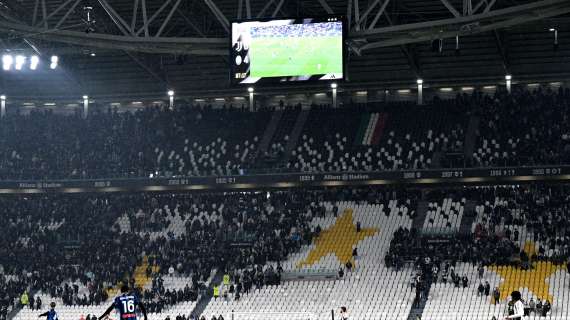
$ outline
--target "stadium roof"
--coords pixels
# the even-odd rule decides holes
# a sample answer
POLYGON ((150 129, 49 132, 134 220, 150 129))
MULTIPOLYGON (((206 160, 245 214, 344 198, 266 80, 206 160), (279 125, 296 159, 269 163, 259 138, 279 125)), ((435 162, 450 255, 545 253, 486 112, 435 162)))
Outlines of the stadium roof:
POLYGON ((412 86, 417 78, 424 78, 427 84, 482 83, 500 82, 508 72, 518 80, 538 81, 563 80, 570 74, 570 1, 565 0, 322 0, 0 0, 0 32, 4 51, 36 53, 46 60, 52 54, 60 56, 61 67, 56 70, 38 70, 34 72, 0 72, 2 93, 15 97, 59 97, 88 95, 104 97, 156 97, 165 95, 167 89, 172 88, 180 95, 192 96, 240 90, 229 88, 227 54, 228 21, 243 18, 267 17, 318 16, 330 13, 347 15, 350 22, 348 69, 350 80, 344 87, 377 87, 412 86), (560 46, 554 49, 554 32, 549 29, 556 29, 560 46), (86 6, 92 8, 88 23, 86 6), (439 53, 439 39, 442 39, 442 49, 439 53), (457 38, 460 50, 455 50, 457 38))

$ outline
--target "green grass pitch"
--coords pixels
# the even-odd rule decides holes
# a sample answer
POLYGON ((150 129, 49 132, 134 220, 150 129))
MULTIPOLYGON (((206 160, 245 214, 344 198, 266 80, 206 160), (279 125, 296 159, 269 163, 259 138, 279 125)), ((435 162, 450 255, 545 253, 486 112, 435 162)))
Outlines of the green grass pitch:
POLYGON ((342 37, 293 37, 291 38, 259 38, 253 39, 250 48, 250 76, 255 77, 305 76, 309 75, 333 73, 343 73, 343 58, 342 37))

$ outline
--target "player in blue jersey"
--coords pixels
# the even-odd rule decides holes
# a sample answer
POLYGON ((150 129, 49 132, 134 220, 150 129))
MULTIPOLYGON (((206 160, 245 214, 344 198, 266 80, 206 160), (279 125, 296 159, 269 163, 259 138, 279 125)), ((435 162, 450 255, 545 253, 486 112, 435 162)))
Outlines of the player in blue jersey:
POLYGON ((47 317, 47 319, 45 320, 57 320, 58 318, 57 314, 55 310, 55 306, 56 306, 55 302, 51 302, 50 305, 50 310, 46 312, 39 315, 38 317, 47 317))
POLYGON ((129 293, 129 288, 124 284, 121 288, 121 295, 115 298, 113 303, 104 313, 99 319, 104 319, 114 308, 118 311, 120 315, 120 320, 137 320, 136 307, 138 306, 143 314, 145 320, 147 320, 147 315, 146 310, 143 304, 141 303, 136 295, 129 293))

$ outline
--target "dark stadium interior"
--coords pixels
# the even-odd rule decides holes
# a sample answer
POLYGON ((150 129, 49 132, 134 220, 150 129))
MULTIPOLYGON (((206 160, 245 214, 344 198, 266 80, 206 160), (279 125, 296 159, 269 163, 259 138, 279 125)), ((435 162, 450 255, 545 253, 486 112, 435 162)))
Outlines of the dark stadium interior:
POLYGON ((570 52, 570 0, 0 0, 0 320, 125 320, 417 320, 568 319, 570 315, 570 52), (254 34, 270 39, 261 74, 294 70, 290 42, 311 46, 308 52, 294 52, 296 57, 307 57, 309 74, 251 77, 250 68, 256 58, 248 40, 254 34), (343 61, 344 72, 320 72, 323 55, 338 65, 343 61), (313 43, 331 37, 340 50, 323 52, 313 43))
MULTIPOLYGON (((220 89, 228 89, 225 31, 205 1, 182 1, 161 33, 163 37, 220 39, 215 44, 195 44, 196 49, 218 50, 217 54, 204 55, 188 54, 150 54, 143 52, 117 50, 108 43, 97 44, 88 38, 66 43, 56 42, 42 33, 28 39, 43 55, 57 54, 61 56, 63 68, 54 74, 38 72, 32 76, 4 77, 3 87, 15 97, 28 97, 27 90, 33 90, 36 97, 67 97, 71 93, 78 97, 84 94, 109 98, 128 95, 142 98, 162 97, 169 86, 184 96, 216 95, 220 89), (93 42, 93 47, 82 45, 85 41, 93 42)), ((351 54, 348 67, 350 78, 349 86, 356 90, 362 86, 378 88, 408 86, 419 76, 430 80, 432 84, 450 85, 456 83, 471 85, 478 82, 491 82, 507 72, 517 75, 517 80, 533 81, 543 79, 557 81, 569 73, 567 61, 568 47, 561 44, 557 51, 552 51, 553 37, 547 30, 553 27, 559 30, 560 43, 563 43, 569 32, 567 17, 557 16, 542 20, 534 20, 495 32, 481 32, 460 37, 460 55, 455 53, 455 36, 444 39, 442 53, 434 52, 431 40, 438 40, 439 29, 435 29, 428 40, 405 45, 365 50, 361 55, 351 54)), ((377 22, 377 27, 453 18, 441 1, 409 0, 389 1, 385 13, 377 22)), ((304 16, 322 15, 327 13, 317 0, 284 1, 277 16, 304 16)), ((18 20, 31 25, 35 4, 35 0, 3 1, 3 9, 18 20)), ((124 36, 122 32, 96 0, 91 0, 98 33, 124 36)), ((87 1, 82 1, 58 27, 63 30, 85 32, 85 14, 83 7, 87 1)), ((130 26, 134 0, 116 0, 111 4, 114 10, 130 26)), ((215 3, 229 21, 237 18, 237 0, 223 0, 215 3)), ((149 26, 149 34, 155 36, 176 0, 171 3, 155 17, 156 22, 149 26)), ((3 41, 6 47, 29 49, 29 44, 13 33, 3 41)), ((494 1, 493 10, 531 3, 531 0, 494 1)), ((328 5, 336 14, 347 14, 347 1, 327 0, 328 5)), ((55 26, 74 4, 70 3, 50 17, 48 26, 55 26)), ((249 0, 252 16, 259 14, 268 2, 263 0, 249 0)), ((149 18, 165 3, 160 1, 145 1, 149 18)), ((51 13, 65 2, 57 0, 45 0, 46 12, 51 13)), ((367 15, 366 26, 373 22, 379 4, 367 15)), ((375 1, 360 1, 362 14, 375 1)), ((138 9, 137 31, 142 27, 141 2, 138 9)), ((351 42, 368 43, 377 39, 365 40, 355 35, 351 42)), ((279 1, 275 0, 264 14, 270 16, 279 1)), ((10 35, 10 20, 4 20, 2 28, 10 35)), ((460 11, 462 0, 447 1, 460 11)), ((38 6, 37 24, 42 21, 42 6, 38 6)), ((565 12, 558 8, 558 15, 565 12)))

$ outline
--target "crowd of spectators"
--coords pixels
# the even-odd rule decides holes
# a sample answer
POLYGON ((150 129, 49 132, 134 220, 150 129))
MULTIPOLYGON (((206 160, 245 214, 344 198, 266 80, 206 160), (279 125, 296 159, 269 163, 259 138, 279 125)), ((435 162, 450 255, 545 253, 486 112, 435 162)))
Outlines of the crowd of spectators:
POLYGON ((0 203, 4 209, 4 223, 0 225, 0 310, 3 317, 19 302, 24 291, 29 291, 28 306, 40 308, 42 303, 33 296, 39 291, 54 298, 59 298, 64 305, 98 305, 107 300, 109 289, 122 282, 135 287, 134 272, 146 257, 148 264, 147 275, 153 279, 151 288, 136 288, 148 304, 151 311, 159 312, 168 306, 183 301, 195 301, 205 289, 205 282, 215 269, 231 273, 234 299, 256 287, 279 283, 280 267, 267 266, 269 261, 282 261, 290 254, 309 244, 320 229, 309 224, 314 217, 327 214, 323 203, 346 200, 381 201, 395 197, 402 191, 395 189, 352 188, 347 189, 325 189, 306 191, 175 194, 170 193, 96 194, 68 195, 18 195, 1 197, 0 203), (117 221, 120 216, 147 213, 167 206, 177 209, 168 214, 177 214, 184 224, 185 232, 177 236, 161 231, 156 238, 149 235, 159 229, 156 225, 140 224, 132 231, 120 230, 117 221), (191 282, 182 290, 164 287, 163 278, 173 275, 189 278, 191 282))
POLYGON ((525 269, 533 268, 533 262, 547 260, 557 264, 567 264, 570 260, 570 236, 565 215, 570 204, 570 199, 567 185, 555 185, 535 184, 526 186, 465 188, 461 191, 471 200, 475 201, 480 209, 466 214, 474 218, 473 233, 439 237, 423 235, 419 231, 400 228, 395 233, 386 257, 386 264, 399 269, 407 262, 412 262, 425 257, 441 261, 449 261, 453 265, 458 262, 470 263, 474 265, 508 265, 525 269), (529 242, 534 245, 530 248, 525 247, 529 242))
POLYGON ((484 96, 478 97, 475 112, 480 116, 479 139, 472 160, 472 166, 500 166, 557 165, 567 163, 570 157, 570 90, 562 88, 556 90, 539 88, 531 91, 515 87, 512 94, 500 90, 494 97, 484 96))
POLYGON ((270 113, 268 108, 253 113, 233 106, 219 109, 197 106, 193 107, 181 107, 175 110, 157 107, 140 109, 134 112, 120 112, 116 109, 94 109, 86 119, 79 114, 62 114, 51 111, 32 111, 28 113, 9 113, 0 129, 0 179, 44 179, 137 177, 187 175, 217 175, 238 174, 250 166, 257 136, 261 136, 270 113))
MULTIPOLYGON (((165 176, 212 176, 247 174, 274 169, 289 172, 309 171, 392 170, 430 168, 435 166, 454 167, 472 166, 477 167, 563 164, 570 160, 570 90, 561 88, 557 90, 539 88, 533 91, 514 87, 512 94, 499 90, 493 96, 481 93, 462 94, 451 100, 435 99, 421 108, 401 102, 358 104, 348 103, 337 109, 313 105, 302 135, 291 155, 285 154, 283 138, 291 138, 291 132, 280 132, 278 141, 273 140, 264 152, 259 152, 261 141, 274 109, 264 108, 251 112, 243 107, 181 106, 175 109, 152 107, 130 111, 114 109, 94 108, 86 119, 80 115, 38 110, 9 112, 0 129, 0 179, 69 179, 165 176), (366 114, 381 114, 382 128, 375 128, 372 146, 359 141, 362 127, 370 123, 361 121, 366 114), (467 136, 470 116, 479 118, 472 155, 465 156, 467 136), (269 161, 270 169, 266 160, 269 155, 280 158, 269 161)), ((296 118, 287 119, 279 127, 291 130, 296 118)))

